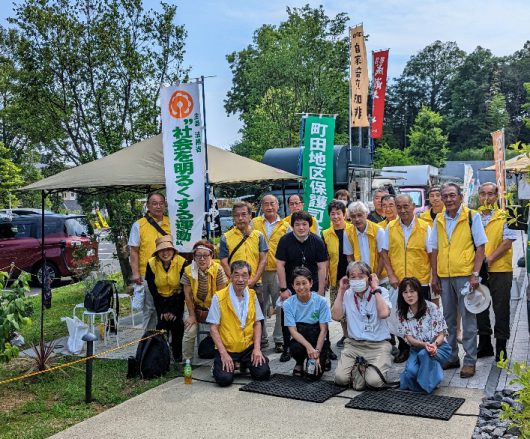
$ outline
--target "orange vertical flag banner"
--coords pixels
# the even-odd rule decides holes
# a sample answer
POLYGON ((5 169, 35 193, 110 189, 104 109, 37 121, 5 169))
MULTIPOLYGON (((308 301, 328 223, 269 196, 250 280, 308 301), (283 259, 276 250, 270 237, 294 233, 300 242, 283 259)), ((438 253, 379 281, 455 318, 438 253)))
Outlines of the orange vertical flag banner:
POLYGON ((350 67, 351 99, 350 107, 351 115, 351 127, 369 127, 367 111, 368 95, 368 69, 366 51, 363 28, 362 24, 350 29, 350 67))
POLYGON ((371 132, 371 137, 374 139, 382 138, 385 101, 387 77, 388 56, 389 52, 388 50, 381 51, 373 52, 373 68, 372 91, 372 109, 371 132))
POLYGON ((506 176, 505 169, 505 141, 504 130, 498 130, 490 134, 492 137, 494 155, 494 159, 496 176, 496 182, 498 189, 500 197, 499 198, 499 203, 501 208, 505 208, 506 204, 505 195, 505 190, 506 184, 505 180, 506 176))

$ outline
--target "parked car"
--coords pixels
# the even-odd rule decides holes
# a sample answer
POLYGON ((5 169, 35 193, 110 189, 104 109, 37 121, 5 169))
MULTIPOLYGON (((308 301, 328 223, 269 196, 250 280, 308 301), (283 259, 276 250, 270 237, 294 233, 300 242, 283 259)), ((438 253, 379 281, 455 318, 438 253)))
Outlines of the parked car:
MULTIPOLYGON (((44 250, 46 258, 46 264, 53 282, 57 283, 61 277, 81 277, 83 272, 77 268, 98 261, 98 243, 94 237, 93 229, 84 215, 69 215, 49 214, 44 217, 44 250), (77 257, 75 253, 83 255, 77 257)), ((31 214, 15 215, 12 219, 0 219, 0 270, 6 270, 13 262, 18 270, 24 270, 32 273, 36 282, 40 285, 42 277, 42 264, 41 249, 42 227, 41 215, 31 214)))

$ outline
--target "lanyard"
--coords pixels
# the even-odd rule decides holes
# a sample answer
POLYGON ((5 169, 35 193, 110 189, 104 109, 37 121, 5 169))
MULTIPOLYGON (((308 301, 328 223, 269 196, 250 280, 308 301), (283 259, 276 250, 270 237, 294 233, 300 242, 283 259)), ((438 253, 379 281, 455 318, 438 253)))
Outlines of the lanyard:
MULTIPOLYGON (((361 312, 361 307, 358 301, 357 294, 354 294, 354 298, 355 304, 359 312, 361 312)), ((372 294, 369 294, 367 301, 367 303, 370 302, 371 298, 372 298, 372 294)), ((361 306, 364 301, 364 294, 363 297, 361 304, 361 306)))

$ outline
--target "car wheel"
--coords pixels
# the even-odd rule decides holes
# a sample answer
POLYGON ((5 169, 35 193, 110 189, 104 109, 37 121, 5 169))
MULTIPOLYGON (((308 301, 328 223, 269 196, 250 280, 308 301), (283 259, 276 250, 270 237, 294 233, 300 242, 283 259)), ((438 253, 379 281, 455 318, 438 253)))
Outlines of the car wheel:
MULTIPOLYGON (((57 268, 54 264, 50 262, 46 262, 47 269, 52 281, 51 285, 54 286, 58 284, 60 280, 59 272, 57 268)), ((42 263, 40 262, 34 266, 33 272, 33 279, 36 285, 40 287, 42 286, 42 263)))

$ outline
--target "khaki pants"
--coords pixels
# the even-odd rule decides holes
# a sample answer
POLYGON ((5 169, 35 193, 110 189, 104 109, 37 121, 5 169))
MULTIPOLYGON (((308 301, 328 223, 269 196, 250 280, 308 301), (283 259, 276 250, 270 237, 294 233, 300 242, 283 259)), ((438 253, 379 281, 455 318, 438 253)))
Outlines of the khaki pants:
MULTIPOLYGON (((194 325, 190 328, 184 330, 183 341, 182 353, 183 359, 193 359, 195 350, 195 344, 197 337, 198 331, 209 331, 209 325, 205 323, 199 323, 194 325)), ((189 314, 188 315, 187 309, 184 314, 184 321, 188 318, 189 314)))
POLYGON ((264 271, 261 278, 262 282, 263 301, 264 305, 263 307, 264 321, 262 336, 262 340, 266 340, 268 336, 266 324, 268 318, 267 316, 268 302, 270 297, 273 308, 276 309, 276 316, 273 334, 274 343, 283 343, 282 331, 280 315, 279 311, 276 307, 276 302, 279 296, 279 291, 278 280, 276 271, 264 271))
POLYGON ((354 390, 364 390, 366 385, 376 388, 381 387, 385 384, 373 368, 367 368, 362 376, 355 364, 357 357, 363 357, 370 364, 377 367, 385 377, 392 364, 391 345, 388 341, 380 341, 376 342, 355 340, 350 338, 345 338, 344 347, 335 374, 335 383, 342 386, 347 386, 351 384, 354 390))

